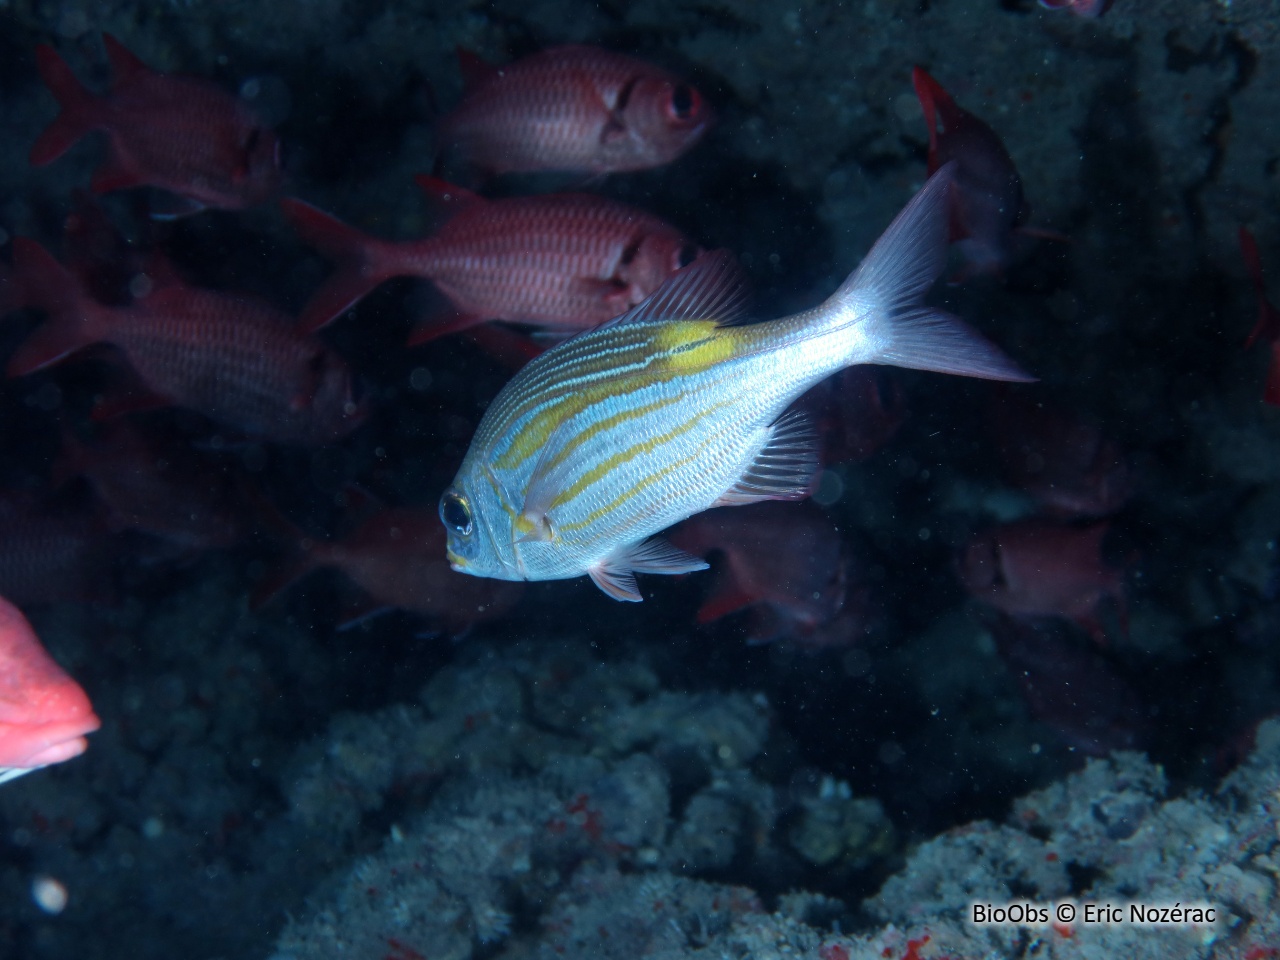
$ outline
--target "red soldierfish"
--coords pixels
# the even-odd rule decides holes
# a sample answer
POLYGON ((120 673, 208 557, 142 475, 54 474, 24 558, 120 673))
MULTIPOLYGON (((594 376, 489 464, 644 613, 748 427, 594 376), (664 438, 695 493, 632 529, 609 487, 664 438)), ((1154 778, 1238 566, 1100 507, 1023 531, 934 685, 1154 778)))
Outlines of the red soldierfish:
POLYGON ((1247 349, 1261 338, 1270 345, 1271 356, 1263 398, 1266 403, 1280 406, 1280 312, 1268 298, 1256 242, 1250 231, 1242 226, 1239 231, 1239 241, 1243 259, 1250 274, 1255 289, 1258 306, 1258 319, 1245 344, 1247 349))
POLYGON ((244 503, 242 478, 225 465, 195 454, 181 437, 150 434, 125 418, 102 425, 93 439, 85 443, 69 430, 64 431, 62 450, 53 467, 53 481, 58 484, 82 476, 106 508, 108 527, 114 531, 134 530, 159 538, 186 552, 233 546, 249 535, 252 526, 244 503))
POLYGON ((696 616, 704 624, 745 609, 752 611, 747 641, 757 643, 781 640, 815 648, 856 642, 866 618, 866 590, 849 586, 849 562, 839 533, 826 516, 814 506, 766 502, 733 509, 718 509, 692 517, 673 530, 669 538, 677 548, 703 558, 716 551, 723 555, 713 591, 696 616))
POLYGON ((82 688, 58 666, 43 648, 22 613, 7 600, 0 598, 0 782, 8 781, 31 771, 76 757, 88 747, 85 735, 99 729, 100 722, 82 688))
POLYGON ((701 138, 711 122, 711 110, 695 87, 640 59, 588 46, 561 46, 542 51, 499 68, 483 63, 474 54, 458 51, 466 89, 460 104, 439 122, 439 141, 449 155, 493 174, 546 171, 563 171, 597 175, 652 168, 675 160, 701 138))
POLYGON ((281 201, 285 211, 306 240, 340 265, 337 272, 321 287, 304 310, 298 329, 307 334, 329 323, 383 281, 398 275, 429 278, 452 303, 457 314, 442 321, 424 324, 410 338, 414 344, 488 320, 522 322, 565 333, 591 328, 626 311, 655 291, 670 275, 694 260, 701 250, 673 227, 642 210, 595 195, 570 193, 488 200, 430 177, 419 177, 419 184, 457 210, 435 234, 421 240, 398 242, 371 237, 296 199, 281 201))
POLYGON ((1057 617, 1074 621, 1101 644, 1107 639, 1099 613, 1100 604, 1108 597, 1115 603, 1123 629, 1126 609, 1123 571, 1109 565, 1102 556, 1101 543, 1108 527, 1105 521, 1083 529, 1045 520, 1027 520, 1004 525, 976 535, 964 549, 959 564, 960 578, 972 596, 1015 618, 1029 621, 1057 617))
POLYGON ((998 653, 1021 688, 1032 715, 1052 728, 1067 744, 1091 756, 1107 756, 1114 750, 1143 748, 1150 736, 1150 726, 1139 695, 1111 666, 1101 653, 1077 636, 1044 625, 1038 629, 1003 616, 990 626, 998 653))
POLYGON ((121 350, 145 388, 144 395, 119 404, 121 411, 172 404, 194 410, 224 425, 276 442, 320 445, 337 439, 355 428, 367 414, 366 404, 353 402, 350 373, 345 363, 322 343, 293 332, 289 318, 256 299, 172 283, 129 306, 114 307, 96 304, 80 289, 71 275, 34 240, 14 239, 14 265, 26 302, 49 312, 45 325, 37 329, 9 360, 8 374, 21 375, 50 366, 89 344, 108 343, 121 350))
POLYGON ((343 619, 349 625, 372 613, 395 608, 424 615, 452 635, 460 633, 477 623, 499 617, 512 607, 523 591, 522 585, 469 577, 453 572, 444 556, 445 533, 434 509, 379 508, 343 537, 334 541, 315 540, 293 531, 290 538, 301 547, 297 557, 265 582, 255 593, 254 605, 260 605, 293 582, 320 568, 338 568, 370 597, 372 602, 343 619))
POLYGON ((30 162, 37 167, 54 161, 94 129, 106 133, 110 144, 109 159, 95 172, 91 186, 96 193, 141 186, 159 187, 188 200, 193 211, 203 207, 238 209, 265 201, 281 182, 277 136, 260 122, 248 105, 206 80, 162 74, 151 70, 109 34, 102 35, 115 82, 105 97, 88 92, 50 45, 40 45, 36 51, 39 73, 63 110, 38 138, 30 153, 30 162))
POLYGON ((958 106, 936 80, 918 66, 913 68, 912 78, 929 130, 928 170, 930 174, 952 160, 957 164, 951 200, 951 237, 967 263, 964 275, 1001 272, 1013 257, 1013 233, 1029 217, 1029 207, 1024 199, 1019 175, 999 136, 984 122, 958 106))
POLYGON ((1133 472, 1125 453, 1095 425, 1017 390, 992 390, 988 420, 1006 480, 1035 499, 1043 510, 1065 520, 1105 516, 1119 511, 1133 492, 1133 472))
POLYGON ((108 600, 112 598, 111 579, 112 545, 102 537, 103 527, 96 517, 83 512, 47 508, 29 494, 11 491, 0 491, 0 594, 21 605, 71 601, 108 600))

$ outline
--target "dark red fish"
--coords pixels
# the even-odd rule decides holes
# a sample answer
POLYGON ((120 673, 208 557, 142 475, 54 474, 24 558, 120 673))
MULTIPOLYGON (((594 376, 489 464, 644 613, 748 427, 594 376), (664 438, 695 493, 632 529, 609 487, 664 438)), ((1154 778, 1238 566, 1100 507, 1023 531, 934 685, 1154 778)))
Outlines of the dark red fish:
POLYGON ((1116 750, 1142 749, 1150 734, 1150 726, 1139 695, 1089 642, 1046 626, 1036 628, 1001 616, 991 627, 997 651, 1020 686, 1032 715, 1051 728, 1069 745, 1091 756, 1105 756, 1116 750))
POLYGON ((1019 175, 1000 137, 984 122, 957 105, 944 88, 919 66, 913 68, 912 78, 929 130, 928 170, 930 175, 950 161, 957 162, 952 192, 951 238, 967 263, 965 275, 999 273, 1008 265, 1014 255, 1013 240, 1016 230, 1026 223, 1030 211, 1023 194, 1019 175))
POLYGON ((1252 279, 1258 304, 1258 318, 1245 343, 1246 350, 1260 340, 1267 342, 1272 352, 1264 392, 1264 402, 1273 405, 1280 405, 1280 312, 1268 298, 1256 241, 1251 232, 1242 226, 1239 231, 1239 241, 1243 259, 1252 279))
POLYGON ((97 518, 81 512, 43 504, 28 494, 11 491, 0 491, 0 594, 23 606, 52 602, 109 600, 113 594, 110 583, 111 545, 104 537, 103 525, 97 518))
POLYGON ((45 651, 27 620, 13 604, 0 596, 0 783, 42 767, 72 759, 87 750, 86 736, 101 726, 84 691, 45 651))
POLYGON ((1049 520, 1031 519, 1008 524, 977 534, 963 550, 959 563, 960 579, 973 597, 1015 618, 1030 621, 1046 618, 1067 618, 1082 627, 1099 643, 1105 643, 1106 634, 1100 614, 1101 603, 1109 598, 1115 605, 1123 630, 1126 606, 1123 571, 1107 563, 1102 554, 1102 541, 1108 529, 1105 521, 1086 527, 1075 527, 1049 520))
POLYGON ((350 374, 345 362, 320 342, 293 332, 291 319, 254 298, 170 284, 131 306, 115 307, 96 304, 83 292, 72 276, 33 240, 14 239, 14 266, 27 304, 45 309, 49 316, 8 361, 8 374, 21 375, 52 365, 89 344, 106 343, 120 349, 146 389, 119 408, 175 405, 195 410, 220 423, 262 438, 284 443, 323 444, 351 432, 367 415, 367 405, 353 401, 350 374))
POLYGON ((457 634, 478 623, 500 617, 512 607, 524 591, 521 583, 481 579, 455 573, 445 557, 445 532, 435 509, 403 508, 378 508, 346 536, 334 541, 316 540, 294 532, 289 538, 298 548, 297 556, 264 582, 255 594, 254 605, 260 605, 292 583, 320 568, 334 568, 345 574, 371 598, 373 605, 345 618, 348 623, 377 611, 394 608, 421 614, 451 634, 457 634))
POLYGON ((1128 501, 1133 489, 1132 471, 1124 452, 1096 426, 1023 392, 1012 390, 992 390, 989 423, 1005 478, 1013 485, 1035 498, 1040 506, 1057 517, 1071 519, 1106 516, 1119 510, 1128 501))
POLYGON ((669 540, 680 549, 704 558, 718 551, 722 556, 711 594, 698 612, 698 622, 707 623, 742 610, 751 610, 748 639, 752 644, 783 640, 814 648, 852 643, 858 639, 866 620, 866 591, 850 583, 850 562, 841 537, 828 517, 813 505, 768 502, 712 511, 691 517, 672 531, 669 540))
POLYGON ((697 89, 653 65, 623 54, 586 46, 564 46, 547 49, 501 67, 490 66, 463 50, 458 54, 467 89, 459 105, 439 122, 439 139, 449 155, 491 173, 558 171, 601 174, 652 168, 674 160, 697 142, 711 123, 711 111, 697 89))
POLYGON ((567 194, 487 200, 433 178, 419 177, 419 183, 457 210, 435 234, 421 240, 398 242, 371 237, 296 199, 283 200, 284 210, 306 240, 340 265, 304 310, 298 329, 307 334, 329 323, 383 281, 400 275, 427 278, 452 302, 457 314, 445 321, 423 325, 410 341, 416 343, 491 319, 527 323, 555 331, 576 332, 609 320, 643 300, 673 273, 694 260, 701 250, 673 227, 642 210, 590 194, 567 194))
POLYGON ((233 546, 250 533, 249 512, 241 494, 243 481, 224 464, 196 454, 179 438, 150 435, 126 419, 102 424, 93 440, 83 442, 70 431, 64 431, 62 451, 53 468, 54 483, 61 484, 77 476, 84 477, 107 510, 107 525, 113 530, 134 530, 157 537, 190 552, 233 546))
POLYGON ((63 110, 38 139, 30 152, 30 162, 37 167, 54 161, 90 131, 103 131, 109 139, 110 155, 90 184, 96 193, 141 186, 159 187, 188 200, 194 210, 203 207, 237 209, 265 201, 280 185, 279 140, 244 103, 206 80, 162 74, 151 70, 108 33, 102 36, 113 75, 113 87, 106 96, 97 96, 86 89, 50 45, 40 45, 36 51, 39 73, 63 110))

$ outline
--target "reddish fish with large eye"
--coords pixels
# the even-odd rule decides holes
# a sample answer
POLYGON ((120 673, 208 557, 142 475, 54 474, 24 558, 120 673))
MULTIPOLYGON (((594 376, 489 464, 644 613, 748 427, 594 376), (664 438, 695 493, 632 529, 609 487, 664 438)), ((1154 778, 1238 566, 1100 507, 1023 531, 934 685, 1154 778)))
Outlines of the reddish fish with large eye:
POLYGON ((458 106, 439 122, 440 142, 449 156, 493 174, 557 171, 596 175, 652 168, 671 162, 695 144, 711 123, 712 112, 696 88, 646 61, 599 48, 572 45, 549 48, 499 68, 484 63, 476 55, 460 50, 458 55, 467 90, 458 106))
POLYGON ((597 326, 639 303, 702 251, 677 229, 645 211, 595 195, 570 193, 488 200, 434 178, 420 176, 418 182, 436 202, 454 213, 435 234, 419 240, 391 241, 363 234, 300 200, 282 200, 283 209, 307 242, 338 263, 338 270, 321 286, 302 313, 298 329, 306 334, 327 325, 385 280, 401 275, 430 279, 454 306, 454 315, 430 319, 415 330, 409 342, 418 343, 489 320, 523 322, 552 331, 574 333, 597 326))
POLYGON ((110 144, 108 158, 94 174, 91 186, 95 193, 148 185, 169 191, 187 201, 181 212, 195 212, 204 207, 237 209, 263 202, 280 186, 279 141, 246 104, 204 79, 168 75, 151 70, 110 34, 102 35, 114 80, 110 93, 99 97, 86 89, 52 47, 42 44, 35 50, 40 76, 58 101, 62 111, 39 137, 30 152, 31 165, 44 166, 60 157, 84 136, 94 130, 106 133, 110 144))

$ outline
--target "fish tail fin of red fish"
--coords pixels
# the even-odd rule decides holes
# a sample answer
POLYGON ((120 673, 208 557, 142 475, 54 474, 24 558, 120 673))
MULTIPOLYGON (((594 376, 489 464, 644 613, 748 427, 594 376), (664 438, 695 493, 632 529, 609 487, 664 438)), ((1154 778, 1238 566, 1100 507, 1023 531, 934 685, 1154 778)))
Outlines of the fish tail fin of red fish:
POLYGON ((309 204, 293 198, 286 198, 280 202, 284 213, 304 240, 337 265, 336 271, 321 285, 305 307, 297 325, 299 333, 311 333, 333 322, 381 283, 399 274, 399 265, 394 254, 395 244, 368 235, 309 204))
POLYGON ((303 579, 318 567, 309 550, 302 549, 296 555, 284 559, 269 567, 252 591, 249 601, 249 610, 257 612, 294 584, 303 579))
POLYGON ((1272 352, 1265 384, 1263 398, 1265 403, 1274 406, 1280 406, 1280 341, 1273 341, 1271 345, 1272 352))
POLYGON ((931 173, 940 166, 938 151, 940 137, 951 133, 966 123, 970 114, 958 105, 942 85, 922 68, 915 66, 912 72, 913 85, 925 117, 929 132, 929 169, 931 173))
POLYGON ((912 82, 925 118, 929 136, 929 166, 931 170, 936 169, 936 160, 938 140, 939 112, 943 112, 943 121, 949 130, 951 124, 947 121, 946 107, 955 108, 954 103, 941 85, 921 67, 914 66, 912 72, 912 82))
POLYGON ((282 513, 280 509, 254 485, 245 483, 240 486, 241 494, 252 510, 260 530, 270 539, 279 542, 286 555, 268 567, 250 595, 249 604, 251 610, 258 611, 281 593, 322 565, 326 544, 309 536, 282 513))
POLYGON ((50 366, 79 349, 99 339, 102 311, 87 299, 72 274, 38 243, 27 238, 17 237, 13 241, 14 268, 23 304, 45 310, 48 315, 46 322, 31 334, 12 356, 7 367, 8 376, 19 376, 50 366))
POLYGON ((922 300, 946 266, 949 235, 949 193, 953 188, 954 164, 949 163, 933 175, 884 232, 862 262, 826 303, 824 312, 835 317, 832 333, 848 333, 849 363, 875 363, 996 380, 1024 382, 1035 380, 995 346, 955 316, 927 307, 922 300))
POLYGON ((112 73, 113 90, 153 77, 156 73, 111 34, 103 32, 102 38, 104 47, 112 73))
POLYGON ((38 137, 29 154, 29 162, 34 166, 46 165, 61 156, 100 122, 101 100, 82 84, 62 57, 50 45, 42 44, 36 48, 37 67, 42 80, 57 100, 61 109, 59 114, 38 137))
POLYGON ((20 309, 25 305, 23 296, 17 278, 4 264, 0 263, 0 317, 4 317, 8 313, 20 309))
POLYGON ((1259 339, 1274 339, 1280 335, 1280 314, 1267 298, 1266 287, 1256 240, 1251 232, 1245 227, 1240 227, 1238 235, 1242 258, 1254 286, 1258 307, 1258 318, 1245 343, 1246 348, 1252 347, 1259 339))
POLYGON ((482 59, 478 54, 468 49, 458 46, 455 53, 465 90, 470 91, 486 82, 498 73, 498 68, 482 59))

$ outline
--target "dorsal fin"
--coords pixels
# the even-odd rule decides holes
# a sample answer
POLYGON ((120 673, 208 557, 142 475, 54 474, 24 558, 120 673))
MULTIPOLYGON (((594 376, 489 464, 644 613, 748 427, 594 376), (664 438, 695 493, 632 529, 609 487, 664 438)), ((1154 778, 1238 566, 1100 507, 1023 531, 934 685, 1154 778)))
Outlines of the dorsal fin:
POLYGON ((661 287, 646 299, 604 326, 683 319, 715 319, 723 326, 741 322, 745 311, 747 296, 742 271, 732 253, 723 249, 705 252, 693 262, 667 279, 661 287))
POLYGON ((459 46, 456 50, 456 55, 464 86, 464 91, 469 92, 491 79, 498 72, 498 68, 482 59, 479 55, 472 51, 459 46))
POLYGON ((112 74, 112 88, 117 89, 151 76, 154 72, 134 54, 112 35, 104 32, 102 37, 112 74))

